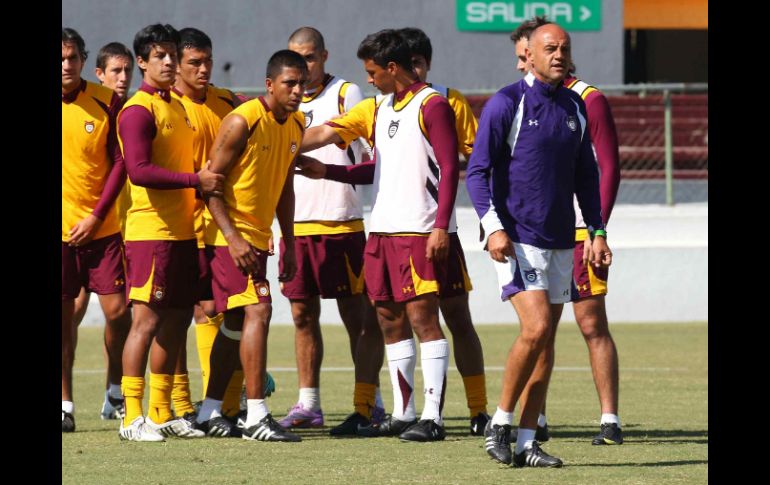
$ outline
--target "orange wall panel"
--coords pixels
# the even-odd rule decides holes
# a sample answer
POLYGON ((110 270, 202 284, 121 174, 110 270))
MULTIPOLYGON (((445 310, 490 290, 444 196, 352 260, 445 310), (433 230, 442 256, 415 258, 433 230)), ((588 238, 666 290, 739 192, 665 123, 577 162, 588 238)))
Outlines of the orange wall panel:
POLYGON ((624 29, 708 29, 708 0, 624 0, 624 29))

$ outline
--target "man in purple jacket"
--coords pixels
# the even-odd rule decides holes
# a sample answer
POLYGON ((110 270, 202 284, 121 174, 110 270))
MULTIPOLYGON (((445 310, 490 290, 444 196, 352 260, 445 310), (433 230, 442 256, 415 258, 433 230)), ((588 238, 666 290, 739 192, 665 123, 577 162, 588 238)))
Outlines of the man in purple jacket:
POLYGON ((578 94, 563 87, 562 83, 572 64, 569 35, 554 23, 536 28, 531 34, 526 54, 530 72, 523 80, 503 88, 488 101, 481 116, 475 146, 469 162, 466 181, 469 194, 488 236, 487 247, 497 271, 502 299, 511 301, 519 317, 521 330, 508 355, 499 405, 485 432, 485 449, 494 460, 515 466, 560 467, 563 461, 544 452, 534 438, 537 421, 547 387, 551 347, 547 345, 565 302, 571 301, 575 215, 572 199, 575 193, 592 239, 592 264, 597 267, 610 265, 611 257, 601 216, 598 171, 587 126, 585 104, 578 94), (510 436, 513 409, 529 380, 531 384, 526 405, 522 410, 515 452, 511 451, 510 436))

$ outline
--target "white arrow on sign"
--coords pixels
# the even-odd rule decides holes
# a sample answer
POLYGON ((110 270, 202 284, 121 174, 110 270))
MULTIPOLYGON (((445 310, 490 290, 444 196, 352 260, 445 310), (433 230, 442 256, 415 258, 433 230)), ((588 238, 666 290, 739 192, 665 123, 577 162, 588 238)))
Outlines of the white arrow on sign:
POLYGON ((586 7, 581 5, 580 10, 580 20, 581 22, 586 20, 587 19, 591 16, 591 11, 586 7))

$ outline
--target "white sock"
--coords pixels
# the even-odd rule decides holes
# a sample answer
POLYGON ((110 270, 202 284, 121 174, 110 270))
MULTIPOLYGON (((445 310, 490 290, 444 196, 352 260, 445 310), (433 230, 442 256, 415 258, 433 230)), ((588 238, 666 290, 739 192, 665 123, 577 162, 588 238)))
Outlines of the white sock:
POLYGON ((504 411, 498 406, 495 413, 492 418, 492 425, 507 425, 512 426, 513 422, 513 411, 509 412, 504 411))
POLYGON ((540 427, 545 427, 547 423, 546 416, 543 414, 539 414, 537 425, 540 427))
POLYGON ((415 340, 413 338, 385 345, 393 392, 394 402, 392 416, 400 421, 413 421, 416 416, 416 412, 414 400, 414 371, 416 364, 416 353, 415 340))
POLYGON ((619 426, 620 427, 619 415, 607 413, 602 413, 601 418, 600 424, 609 424, 613 423, 619 426))
POLYGON ((446 338, 428 342, 420 343, 421 351, 421 361, 424 385, 424 395, 425 399, 423 412, 421 416, 421 420, 428 419, 434 420, 436 424, 443 425, 443 420, 441 414, 443 409, 449 353, 449 346, 446 338))
POLYGON ((74 413, 74 403, 71 401, 66 401, 62 400, 62 411, 72 414, 74 413))
POLYGON ((299 398, 298 402, 301 403, 304 409, 312 411, 320 411, 320 392, 318 387, 313 388, 299 388, 299 398))
POLYGON ((516 443, 515 451, 516 455, 522 453, 523 451, 532 447, 532 444, 535 438, 536 430, 534 429, 530 429, 518 428, 518 435, 516 443))
POLYGON ((196 418, 196 422, 202 423, 211 419, 217 417, 221 416, 221 412, 222 400, 215 400, 211 398, 206 397, 203 402, 196 418))
POLYGON ((120 399, 120 400, 124 399, 123 396, 120 384, 114 384, 110 383, 109 388, 107 392, 107 395, 113 399, 120 399))
POLYGON ((248 412, 245 427, 248 428, 255 425, 265 417, 269 412, 265 399, 247 399, 247 406, 248 412))
POLYGON ((385 407, 383 399, 381 393, 379 385, 377 388, 376 386, 375 401, 375 406, 384 409, 385 407))

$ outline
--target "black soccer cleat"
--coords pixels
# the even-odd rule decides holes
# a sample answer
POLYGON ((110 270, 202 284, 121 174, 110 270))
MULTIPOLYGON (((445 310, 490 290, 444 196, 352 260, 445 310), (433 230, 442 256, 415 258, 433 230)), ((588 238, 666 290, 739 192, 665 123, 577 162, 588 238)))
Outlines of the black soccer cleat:
POLYGON ((439 441, 444 440, 446 435, 443 426, 439 425, 432 419, 422 419, 399 435, 400 440, 422 442, 439 441))
POLYGON ((75 432, 75 422, 73 414, 63 411, 62 412, 62 432, 75 432))
POLYGON ((358 429, 370 425, 371 421, 360 413, 354 412, 347 416, 342 423, 330 429, 330 436, 357 436, 358 429))
POLYGON ((557 468, 562 466, 563 464, 562 460, 556 457, 550 455, 543 451, 537 441, 533 441, 531 448, 526 449, 521 453, 513 455, 513 467, 550 467, 557 468))
POLYGON ((623 444, 622 430, 616 423, 606 423, 601 425, 600 433, 592 439, 592 445, 619 445, 623 444))
POLYGON ((248 428, 244 428, 242 432, 242 439, 263 441, 280 442, 298 442, 302 441, 301 437, 285 429, 273 418, 271 414, 267 414, 263 419, 256 424, 248 428))
POLYGON ((410 421, 401 421, 389 414, 385 416, 382 422, 378 424, 374 423, 363 427, 358 428, 357 433, 358 436, 368 437, 397 436, 401 434, 409 428, 417 424, 417 419, 410 421))
POLYGON ((491 418, 487 423, 484 429, 485 443, 485 448, 490 457, 497 462, 510 465, 512 461, 511 440, 512 428, 510 425, 493 425, 491 418))
POLYGON ((480 412, 475 417, 471 418, 470 425, 470 429, 471 435, 476 436, 483 436, 487 422, 490 420, 490 416, 486 413, 480 412))
POLYGON ((235 427, 230 420, 223 416, 217 416, 201 423, 195 421, 194 426, 205 433, 208 437, 231 437, 235 428, 235 427))

